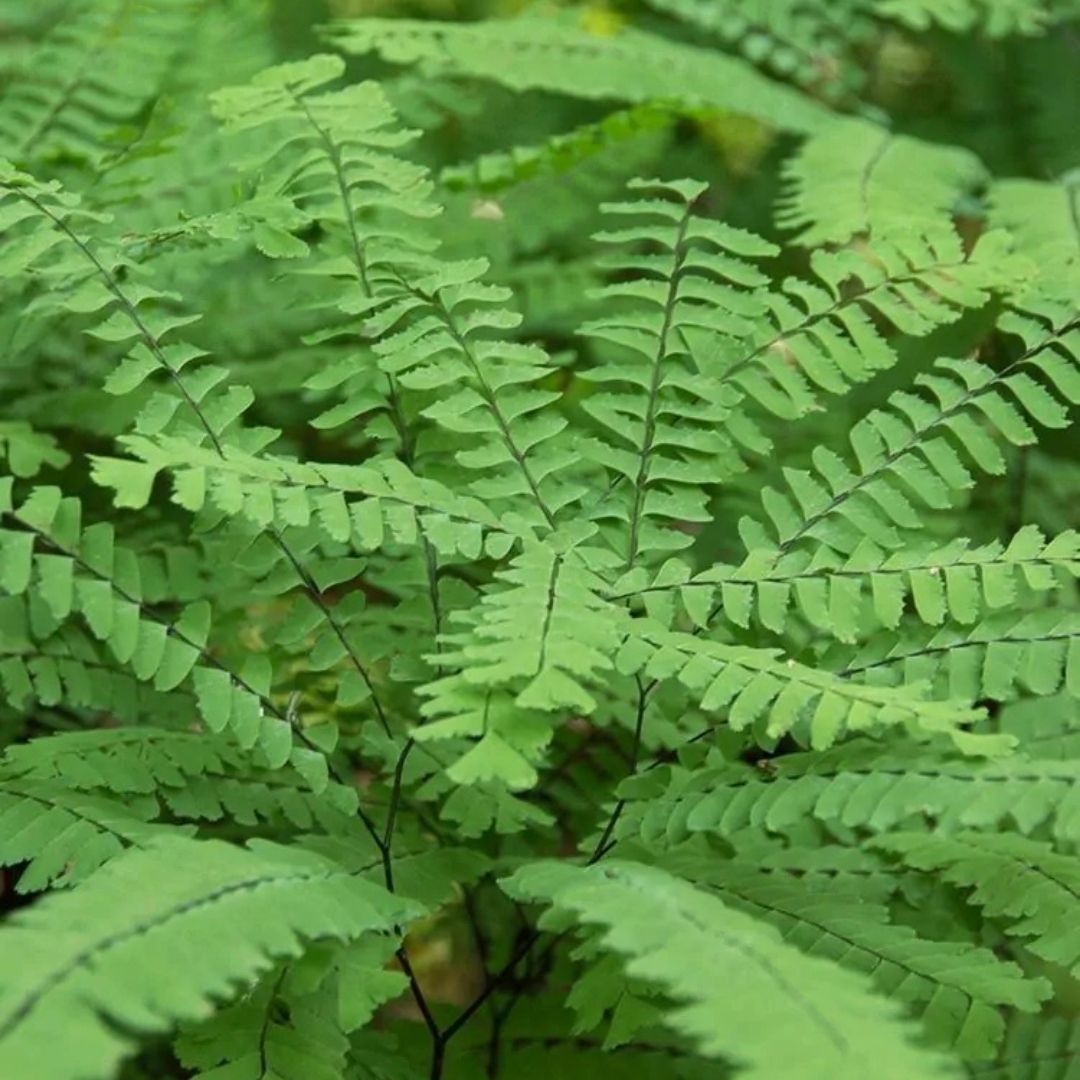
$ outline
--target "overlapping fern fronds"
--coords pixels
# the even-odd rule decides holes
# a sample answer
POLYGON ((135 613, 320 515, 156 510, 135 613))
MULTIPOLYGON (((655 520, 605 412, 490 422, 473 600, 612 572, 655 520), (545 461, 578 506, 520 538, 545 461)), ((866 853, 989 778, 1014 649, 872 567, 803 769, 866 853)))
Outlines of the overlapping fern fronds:
POLYGON ((1069 80, 1080 14, 1074 0, 666 0, 516 12, 479 0, 465 21, 423 2, 402 17, 333 0, 324 26, 301 4, 73 0, 26 11, 0 0, 0 553, 0 1072, 13 1080, 384 1080, 612 1075, 667 1080, 980 1076, 1056 1080, 1075 1072, 1080 818, 1080 550, 1075 423, 1080 397, 1080 152, 1069 80))

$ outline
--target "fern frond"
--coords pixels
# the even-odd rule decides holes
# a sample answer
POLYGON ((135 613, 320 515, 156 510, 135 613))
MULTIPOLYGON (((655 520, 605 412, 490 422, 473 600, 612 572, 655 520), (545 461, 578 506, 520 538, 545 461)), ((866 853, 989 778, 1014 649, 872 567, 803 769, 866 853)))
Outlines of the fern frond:
MULTIPOLYGON (((206 651, 211 617, 209 604, 201 600, 187 605, 175 622, 149 610, 142 598, 139 561, 131 550, 114 543, 114 530, 108 523, 81 528, 81 507, 77 499, 62 497, 58 488, 38 488, 16 509, 11 506, 11 481, 0 485, 0 515, 12 518, 21 528, 0 530, 0 548, 4 555, 0 588, 15 597, 29 590, 43 601, 46 635, 77 611, 91 632, 141 682, 152 683, 156 690, 170 691, 191 678, 205 723, 218 733, 229 725, 243 746, 261 745, 280 766, 297 753, 309 762, 320 756, 292 743, 292 727, 281 710, 268 700, 269 674, 255 663, 248 678, 230 671, 206 651)), ((5 663, 5 681, 13 676, 15 657, 5 663)), ((18 680, 26 691, 29 679, 18 680)))
MULTIPOLYGON (((349 294, 372 295, 389 252, 397 254, 403 244, 401 219, 430 217, 439 210, 428 198, 432 187, 425 168, 404 161, 393 152, 411 141, 416 134, 399 129, 393 109, 379 84, 369 81, 338 90, 326 90, 326 86, 341 79, 346 63, 337 56, 317 55, 308 59, 263 70, 246 86, 217 90, 212 97, 215 115, 231 133, 258 132, 266 137, 253 142, 257 149, 245 156, 244 169, 260 171, 264 193, 290 199, 312 220, 341 231, 346 242, 344 257, 320 260, 314 269, 322 277, 347 279, 338 302, 347 307, 349 294)), ((290 235, 270 231, 273 223, 267 222, 265 235, 257 230, 255 240, 267 253, 292 257, 304 253, 305 243, 290 235)))
POLYGON ((1071 403, 1080 400, 1080 326, 1074 313, 1057 309, 1052 323, 1021 315, 1005 322, 1005 329, 1022 336, 1026 351, 997 372, 974 360, 938 360, 932 372, 915 377, 932 398, 902 390, 890 396, 888 409, 874 410, 854 427, 849 437, 859 471, 855 473, 838 455, 822 446, 814 450, 814 472, 784 469, 791 495, 766 487, 762 500, 776 539, 758 522, 743 518, 739 528, 749 549, 761 548, 786 554, 806 538, 840 553, 851 553, 866 536, 885 549, 898 549, 923 522, 914 500, 936 510, 952 505, 952 493, 968 488, 974 482, 964 459, 991 475, 1004 472, 1005 460, 990 431, 1021 447, 1037 441, 1029 420, 1056 429, 1068 425, 1067 410, 1045 383, 1071 403), (963 448, 963 457, 949 437, 963 448))
POLYGON ((311 854, 263 843, 247 851, 217 842, 200 842, 172 837, 112 861, 74 892, 55 895, 10 921, 0 935, 12 965, 0 996, 0 1065, 7 1076, 35 1076, 43 1080, 106 1080, 132 1048, 127 1031, 161 1032, 177 1022, 205 1018, 215 1001, 229 998, 239 983, 252 982, 276 960, 300 956, 304 941, 326 937, 344 942, 372 932, 385 933, 418 914, 417 908, 311 854), (48 1036, 60 1028, 68 1034, 61 1044, 48 1036), (166 984, 157 973, 163 969, 173 973, 166 984))
POLYGON ((1008 230, 1015 238, 1018 248, 1041 266, 1040 288, 1061 289, 1062 296, 1069 297, 1069 285, 1080 273, 1080 212, 1076 209, 1080 203, 1080 178, 1070 174, 1053 183, 1037 180, 1016 179, 998 180, 991 186, 989 194, 989 211, 991 224, 1008 230))
POLYGON ((597 122, 584 124, 564 134, 555 135, 538 145, 514 147, 510 150, 487 153, 465 163, 444 167, 438 175, 439 183, 450 191, 467 190, 495 194, 540 176, 557 176, 599 155, 610 154, 625 141, 669 128, 682 116, 694 115, 696 110, 679 108, 663 102, 651 102, 611 113, 597 122))
POLYGON ((896 630, 906 611, 933 626, 948 620, 970 626, 983 616, 1014 604, 1022 591, 1047 592, 1080 575, 1080 534, 1068 531, 1048 541, 1031 525, 1018 531, 1007 545, 996 542, 973 548, 963 539, 923 552, 914 547, 889 552, 864 538, 846 558, 824 547, 814 553, 755 550, 738 566, 718 565, 694 575, 681 563, 664 564, 651 581, 634 589, 635 579, 629 576, 616 582, 614 599, 640 598, 648 605, 658 597, 677 596, 689 617, 699 628, 707 628, 721 612, 733 625, 748 628, 753 617, 772 632, 784 633, 795 611, 815 628, 851 642, 876 625, 896 630))
POLYGON ((306 761, 296 760, 297 771, 279 769, 261 752, 242 749, 234 741, 208 733, 131 727, 98 731, 77 731, 39 738, 28 744, 11 747, 0 762, 0 777, 9 777, 15 782, 86 793, 90 796, 119 795, 127 806, 138 805, 149 821, 167 813, 183 821, 214 822, 227 818, 247 827, 264 821, 308 831, 315 825, 328 832, 341 832, 356 812, 357 800, 355 789, 331 783, 314 795, 310 786, 317 785, 318 769, 299 769, 306 761))
POLYGON ((765 314, 765 304, 749 290, 762 287, 768 279, 739 258, 773 256, 777 249, 752 235, 697 218, 692 209, 706 187, 692 182, 633 181, 630 189, 655 194, 657 198, 607 205, 606 210, 629 220, 625 227, 599 234, 598 240, 615 243, 646 242, 651 250, 646 254, 616 255, 608 263, 620 280, 597 291, 613 313, 583 325, 584 335, 619 347, 620 355, 585 372, 585 379, 604 386, 584 399, 583 407, 604 429, 602 443, 586 442, 586 452, 609 470, 615 490, 597 503, 594 515, 616 523, 626 535, 625 569, 631 569, 641 556, 687 546, 692 538, 670 527, 670 523, 708 520, 702 488, 737 470, 739 463, 722 431, 735 398, 695 369, 692 333, 744 337, 752 331, 751 318, 765 314))
POLYGON ((886 0, 873 0, 872 9, 877 16, 894 20, 913 30, 925 31, 937 25, 954 33, 968 32, 978 28, 993 38, 1015 35, 1040 35, 1056 20, 1052 0, 1008 0, 1004 3, 986 0, 886 0))
POLYGON ((378 311, 367 322, 368 333, 381 337, 374 346, 380 368, 408 390, 426 392, 458 388, 428 405, 420 413, 454 436, 467 436, 470 446, 454 454, 458 464, 486 475, 468 485, 479 498, 513 509, 539 528, 554 528, 557 514, 582 496, 582 488, 569 474, 578 457, 567 445, 556 446, 556 436, 566 428, 567 420, 550 407, 561 398, 559 391, 540 389, 533 385, 552 372, 551 360, 541 347, 492 339, 489 331, 513 329, 522 318, 503 306, 511 296, 510 290, 482 282, 486 261, 471 260, 452 263, 431 263, 423 276, 411 281, 401 280, 397 289, 377 298, 378 311))
POLYGON ((488 592, 477 607, 458 616, 467 632, 444 634, 443 646, 432 662, 452 672, 422 688, 426 700, 420 709, 427 722, 413 733, 420 742, 461 737, 478 740, 447 772, 455 782, 473 783, 501 777, 510 787, 529 787, 536 781, 536 759, 551 737, 551 720, 539 715, 570 709, 589 714, 597 704, 590 692, 613 667, 612 659, 624 635, 624 611, 603 599, 604 581, 598 574, 608 561, 607 552, 578 545, 561 551, 547 544, 529 546, 495 577, 508 586, 488 592))
POLYGON ((716 893, 726 903, 777 926, 784 940, 814 956, 823 957, 858 972, 870 972, 876 989, 884 996, 901 1003, 922 1022, 932 1045, 955 1050, 964 1058, 982 1060, 991 1056, 1006 1030, 999 1011, 1003 1006, 1034 1013, 1052 991, 1046 979, 1028 979, 1017 965, 999 960, 991 951, 960 942, 938 941, 920 937, 909 927, 893 924, 885 906, 845 898, 828 889, 695 855, 675 853, 665 857, 662 865, 681 876, 716 893))
POLYGON ((875 841, 882 849, 900 857, 904 863, 918 869, 939 871, 945 879, 971 892, 967 899, 991 917, 1007 920, 1006 933, 1027 939, 1023 945, 1038 957, 1080 973, 1080 947, 1075 932, 1080 902, 1080 862, 1075 855, 1058 854, 1047 844, 1021 836, 966 832, 951 836, 916 834, 897 834, 875 841))
POLYGON ((515 897, 550 902, 564 917, 602 928, 602 944, 627 958, 627 973, 657 983, 681 1004, 663 1017, 665 1024, 692 1039, 706 1056, 729 1056, 744 1066, 744 1075, 756 1080, 796 1074, 808 1077, 863 1077, 870 1070, 883 1077, 903 1078, 951 1075, 943 1059, 927 1049, 916 1049, 897 1009, 872 993, 863 978, 785 944, 775 929, 656 867, 612 861, 593 867, 537 863, 520 870, 503 884, 515 897), (748 1020, 762 1007, 767 1008, 786 1037, 781 1038, 748 1020), (700 971, 708 970, 714 977, 702 981, 700 971))
POLYGON ((886 644, 880 637, 844 660, 843 675, 866 680, 878 683, 912 679, 933 683, 948 695, 971 699, 1012 700, 1022 690, 1041 696, 1053 695, 1061 689, 1080 699, 1080 612, 1050 608, 1022 615, 1002 614, 986 619, 970 630, 946 628, 933 634, 903 634, 899 640, 886 644))
POLYGON ((887 832, 918 816, 933 822, 940 830, 1012 828, 1027 834, 1045 826, 1060 842, 1075 843, 1080 837, 1080 798, 1076 795, 1080 766, 1073 760, 1026 760, 1018 755, 985 762, 942 756, 906 742, 889 747, 858 739, 820 753, 785 754, 770 761, 766 770, 734 763, 691 771, 676 770, 669 780, 651 778, 626 782, 625 836, 640 832, 644 839, 677 843, 697 831, 729 836, 751 827, 784 834, 810 818, 840 828, 887 832))
MULTIPOLYGON (((104 384, 108 393, 128 395, 155 374, 165 376, 164 387, 152 394, 136 420, 139 431, 152 436, 178 424, 181 430, 200 429, 213 446, 219 447, 226 431, 250 405, 254 397, 249 388, 233 387, 206 398, 229 373, 214 364, 203 364, 196 370, 184 370, 207 353, 182 341, 164 340, 198 319, 170 309, 176 295, 157 289, 145 279, 145 271, 112 241, 82 235, 82 222, 108 223, 108 218, 82 209, 79 200, 54 184, 45 185, 8 165, 0 165, 0 209, 6 210, 0 228, 15 231, 0 265, 0 276, 20 278, 32 273, 47 281, 50 291, 39 301, 66 312, 92 316, 97 320, 87 332, 106 343, 126 345, 128 352, 104 384)), ((126 481, 136 493, 144 490, 150 479, 145 469, 130 468, 126 481)))
MULTIPOLYGON (((349 1048, 348 1039, 335 1021, 336 996, 330 985, 305 993, 290 986, 288 967, 265 976, 251 993, 203 1023, 183 1031, 176 1044, 178 1057, 185 1068, 192 1069, 195 1080, 214 1080, 228 1075, 257 1076, 262 1080, 339 1080, 344 1075, 349 1048)), ((358 944, 368 944, 363 938, 358 944)))
POLYGON ((1023 741, 1026 756, 1037 759, 1066 761, 1080 757, 1080 699, 1067 693, 1055 697, 1029 698, 1009 703, 1002 708, 999 719, 1000 730, 1023 741))
MULTIPOLYGON (((229 373, 214 364, 202 364, 194 372, 183 369, 207 353, 184 342, 162 344, 162 339, 194 319, 159 307, 156 302, 172 297, 149 285, 131 285, 118 274, 122 265, 134 275, 141 269, 107 243, 108 256, 101 255, 72 228, 72 222, 83 215, 77 201, 53 185, 44 186, 22 172, 6 167, 0 170, 0 191, 15 208, 12 220, 18 224, 30 218, 28 254, 16 254, 11 263, 0 263, 0 271, 20 275, 63 240, 74 250, 48 269, 58 279, 59 304, 73 310, 110 315, 92 331, 106 342, 136 342, 105 385, 108 392, 126 396, 157 372, 165 375, 169 393, 154 392, 136 421, 138 433, 151 437, 173 432, 211 446, 222 459, 229 444, 260 451, 277 433, 242 428, 238 422, 255 398, 250 387, 233 386, 213 392, 229 373)), ((301 585, 309 602, 314 605, 361 683, 381 725, 388 733, 389 724, 368 668, 337 617, 325 601, 314 575, 278 529, 267 530, 280 562, 287 567, 284 592, 301 585)), ((286 753, 289 738, 287 727, 268 723, 252 705, 249 690, 239 694, 229 708, 220 672, 203 673, 203 686, 214 685, 215 701, 206 722, 222 726, 232 720, 250 744, 262 734, 276 737, 279 753, 286 753)), ((143 506, 158 471, 144 462, 107 459, 95 468, 98 480, 115 488, 117 505, 143 506)), ((191 646, 170 640, 173 654, 191 646)), ((343 500, 337 499, 333 509, 345 508, 343 500)))
POLYGON ((1072 1080, 1080 1063, 1080 1024, 1070 1018, 1052 1015, 1035 1017, 1018 1015, 1009 1022, 1005 1041, 995 1062, 969 1066, 970 1076, 989 1080, 1072 1080))
POLYGON ((94 0, 74 4, 42 42, 34 65, 20 73, 0 99, 0 136, 7 156, 21 163, 67 157, 97 165, 116 142, 122 126, 132 122, 157 92, 193 23, 198 6, 189 0, 164 0, 149 7, 134 0, 94 0))
POLYGON ((163 473, 173 478, 173 500, 192 513, 209 506, 222 515, 245 517, 256 528, 303 528, 315 524, 333 541, 350 545, 358 551, 373 551, 388 543, 415 545, 424 537, 441 553, 474 558, 486 549, 498 557, 531 533, 523 521, 511 515, 496 516, 480 499, 456 494, 438 480, 416 475, 405 464, 393 458, 378 459, 356 466, 314 462, 299 462, 267 453, 251 454, 238 447, 224 447, 221 454, 180 437, 159 436, 152 440, 138 436, 121 436, 117 442, 130 456, 123 460, 96 455, 90 458, 95 475, 104 482, 133 458, 146 464, 155 477, 163 473))
POLYGON ((985 182, 985 169, 974 154, 959 148, 934 144, 893 132, 863 120, 849 119, 836 122, 809 138, 784 166, 785 190, 778 207, 777 221, 783 228, 798 229, 797 241, 809 247, 844 243, 857 236, 891 239, 898 231, 908 237, 947 225, 956 201, 985 182))
POLYGON ((914 737, 945 736, 965 753, 999 753, 1011 746, 1011 740, 964 729, 983 714, 960 703, 926 700, 926 687, 889 688, 858 684, 784 657, 779 650, 727 644, 705 640, 689 633, 645 628, 632 632, 614 660, 619 673, 657 680, 675 679, 690 691, 704 713, 724 711, 727 727, 734 731, 748 730, 763 744, 790 733, 802 744, 821 750, 850 734, 903 724, 914 737))
POLYGON ((0 424, 0 462, 4 462, 12 475, 19 478, 35 477, 44 466, 62 469, 70 460, 69 455, 61 449, 52 435, 34 429, 30 424, 15 420, 2 420, 0 424))
POLYGON ((743 55, 749 61, 779 77, 818 92, 830 99, 840 98, 857 88, 859 73, 852 56, 853 49, 872 35, 873 25, 867 18, 861 0, 841 0, 840 4, 822 0, 710 0, 647 0, 650 7, 714 36, 743 55))
POLYGON ((671 42, 644 32, 626 30, 612 37, 598 37, 559 19, 525 17, 469 24, 414 20, 369 18, 330 24, 327 40, 346 53, 360 55, 374 51, 393 63, 422 63, 435 70, 493 81, 516 90, 537 88, 581 98, 648 102, 674 99, 694 105, 710 106, 757 118, 780 129, 803 132, 816 130, 830 117, 827 109, 766 78, 741 60, 671 42))
POLYGON ((78 884, 107 862, 132 846, 144 846, 171 830, 150 823, 146 807, 125 806, 108 799, 71 791, 64 785, 0 778, 0 865, 10 867, 25 863, 15 886, 17 893, 28 893, 78 884))
MULTIPOLYGON (((704 371, 718 382, 724 395, 736 392, 768 414, 789 422, 822 407, 820 393, 842 394, 896 364, 897 349, 880 327, 891 324, 909 336, 922 337, 961 318, 965 310, 983 306, 994 292, 1016 281, 1020 268, 1003 253, 1001 238, 987 237, 967 253, 952 229, 933 229, 922 235, 876 239, 866 250, 814 251, 811 257, 812 280, 791 277, 764 297, 770 313, 755 322, 748 338, 714 337, 700 349, 704 371)), ((771 444, 740 410, 733 410, 729 433, 757 455, 767 453, 771 444)))

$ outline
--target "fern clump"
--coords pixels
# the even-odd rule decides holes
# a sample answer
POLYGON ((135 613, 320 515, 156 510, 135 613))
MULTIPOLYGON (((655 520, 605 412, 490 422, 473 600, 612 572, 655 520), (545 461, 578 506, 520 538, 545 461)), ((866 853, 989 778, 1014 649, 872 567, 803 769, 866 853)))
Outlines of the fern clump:
POLYGON ((301 4, 78 1, 2 9, 0 481, 0 1076, 14 1080, 437 1080, 544 1076, 821 1078, 1072 1077, 1080 1066, 1075 1004, 1080 986, 1080 471, 1074 423, 1080 398, 1080 158, 1070 52, 1080 12, 1065 0, 662 0, 511 13, 487 0, 459 22, 445 6, 328 4, 318 19, 301 4))

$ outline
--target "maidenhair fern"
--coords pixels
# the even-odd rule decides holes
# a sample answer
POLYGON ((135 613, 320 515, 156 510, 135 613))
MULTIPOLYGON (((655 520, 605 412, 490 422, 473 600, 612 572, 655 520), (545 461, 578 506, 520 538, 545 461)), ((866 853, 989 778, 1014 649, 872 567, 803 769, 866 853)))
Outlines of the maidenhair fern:
POLYGON ((0 945, 0 1076, 14 1080, 386 1080, 565 1077, 1059 1080, 1080 1069, 1075 1007, 1080 969, 1080 475, 1074 422, 1080 398, 1080 150, 1070 54, 1080 28, 1074 0, 673 0, 531 8, 485 0, 458 22, 452 5, 285 4, 71 0, 30 9, 0 2, 0 333, 0 945))

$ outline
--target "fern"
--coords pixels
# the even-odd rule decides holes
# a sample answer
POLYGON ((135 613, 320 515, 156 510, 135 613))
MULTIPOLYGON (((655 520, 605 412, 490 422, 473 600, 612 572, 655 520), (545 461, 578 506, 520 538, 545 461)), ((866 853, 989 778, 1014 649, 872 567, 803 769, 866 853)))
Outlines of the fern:
POLYGON ((611 37, 595 37, 576 27, 550 19, 525 18, 516 20, 492 21, 478 26, 370 19, 332 25, 328 39, 345 51, 360 54, 375 50, 394 63, 426 62, 446 71, 475 78, 493 79, 518 90, 535 87, 589 99, 610 97, 633 102, 672 98, 747 114, 787 130, 812 131, 829 117, 823 108, 759 77, 748 64, 638 32, 626 31, 611 37), (505 55, 520 55, 522 63, 504 64, 505 55))
POLYGON ((387 931, 410 909, 321 859, 263 849, 244 854, 229 846, 171 839, 112 863, 85 888, 97 896, 95 920, 84 920, 75 934, 64 906, 83 903, 75 893, 55 897, 5 931, 11 944, 35 959, 35 965, 5 985, 0 1026, 0 1060, 14 1076, 34 1070, 44 1078, 106 1076, 131 1047, 118 1024, 145 1031, 157 1031, 178 1020, 193 1020, 206 1014, 211 1000, 226 996, 237 981, 250 981, 276 958, 299 955, 302 937, 328 936, 347 940, 372 931, 387 931), (194 947, 218 939, 225 928, 234 931, 243 925, 243 932, 215 962, 186 966, 181 959, 194 947), (39 1033, 60 1022, 79 1034, 62 1055, 42 1063, 38 1049, 39 1033), (164 995, 148 960, 183 972, 164 995), (138 885, 157 880, 149 905, 138 885), (109 993, 119 979, 125 988, 121 998, 109 993))
POLYGON ((760 924, 656 868, 612 862, 601 869, 539 866, 518 873, 510 884, 517 895, 545 900, 588 925, 600 924, 607 947, 631 958, 630 971, 663 987, 683 1004, 668 1020, 709 1054, 731 1054, 746 1063, 748 1075, 768 1076, 797 1066, 812 1075, 860 1075, 869 1065, 871 1053, 882 1075, 948 1075, 933 1054, 910 1046, 894 1012, 867 993, 860 979, 813 958, 805 958, 760 924), (763 993, 789 1032, 799 1032, 797 1058, 794 1044, 775 1039, 746 1023, 727 1026, 719 1032, 716 1014, 754 1008, 753 999, 763 993), (849 1016, 858 1016, 855 1033, 844 1038, 815 1005, 815 983, 820 994, 827 984, 830 999, 842 998, 849 1016), (726 978, 709 990, 690 974, 702 962, 726 978), (734 996, 721 992, 721 985, 738 990, 734 996))
POLYGON ((197 5, 181 0, 169 0, 150 9, 129 0, 108 0, 104 3, 77 3, 53 29, 40 46, 39 62, 8 86, 0 104, 0 126, 7 155, 18 162, 43 161, 75 157, 95 164, 120 147, 123 130, 138 121, 141 110, 161 90, 186 32, 190 31, 197 5))
POLYGON ((950 213, 963 195, 983 182, 982 165, 974 155, 955 148, 929 145, 863 121, 850 120, 832 125, 805 142, 786 170, 787 190, 780 204, 779 224, 800 230, 798 240, 809 246, 844 242, 863 234, 890 236, 893 232, 909 233, 937 225, 943 213, 950 213))
POLYGON ((1057 840, 1068 845, 1076 840, 1076 828, 1070 795, 1076 770, 1072 762, 1005 760, 981 763, 959 760, 945 761, 913 749, 900 754, 871 743, 850 742, 822 754, 793 754, 763 771, 739 763, 675 773, 660 791, 652 777, 627 784, 628 805, 620 827, 629 831, 638 827, 648 840, 663 836, 674 843, 697 831, 729 836, 753 826, 779 833, 792 832, 808 815, 835 828, 860 828, 876 833, 893 829, 918 815, 951 829, 963 826, 993 828, 1007 824, 1023 834, 1047 825, 1057 840))
POLYGON ((779 929, 785 940, 816 956, 827 956, 857 971, 870 971, 884 995, 905 1003, 919 1015, 934 1043, 957 1047, 966 1058, 987 1057, 1001 1040, 1004 1028, 997 1008, 1008 1005, 1031 1014, 1051 992, 1047 984, 1025 979, 1016 965, 999 962, 989 950, 973 949, 967 943, 920 940, 909 927, 891 925, 885 907, 831 897, 825 891, 769 874, 736 867, 720 872, 692 857, 670 859, 668 865, 699 885, 709 885, 727 904, 764 918, 779 929))
POLYGON ((965 888, 975 888, 968 899, 986 910, 987 914, 1007 918, 1006 933, 1033 938, 1028 947, 1040 957, 1074 969, 1080 959, 1080 951, 1065 930, 1075 916, 1077 882, 1075 860, 1051 851, 1047 846, 1026 838, 985 836, 962 833, 955 837, 945 838, 898 835, 882 842, 884 847, 920 869, 933 866, 942 870, 946 878, 965 888))
POLYGON ((645 4, 564 3, 556 13, 479 0, 457 12, 423 0, 401 17, 380 5, 116 0, 24 6, 0 1, 0 339, 0 1075, 18 1080, 386 1080, 565 1077, 1065 1077, 1074 1074, 1080 821, 1080 525, 1075 427, 1080 367, 1074 0, 646 0, 645 4))

